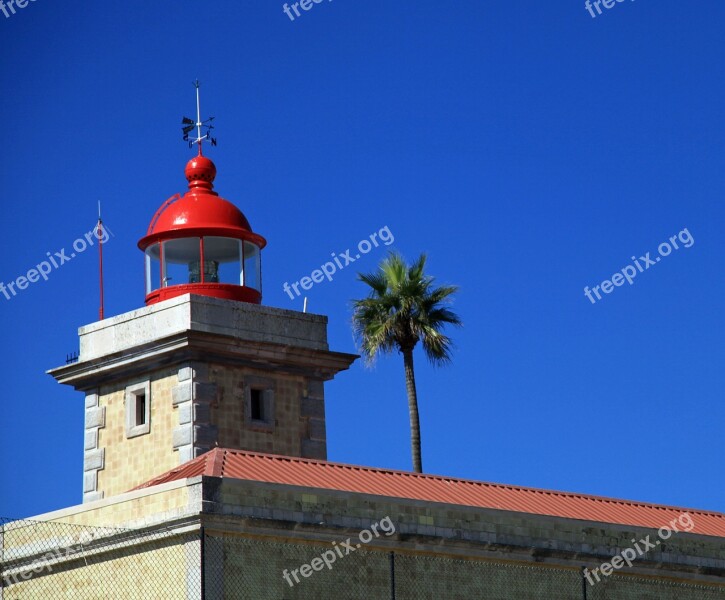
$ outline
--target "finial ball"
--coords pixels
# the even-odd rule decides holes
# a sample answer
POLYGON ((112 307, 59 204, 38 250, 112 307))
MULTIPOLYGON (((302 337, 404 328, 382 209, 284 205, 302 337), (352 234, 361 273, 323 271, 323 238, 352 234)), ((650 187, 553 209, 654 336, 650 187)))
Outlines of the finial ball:
POLYGON ((187 163, 185 170, 185 175, 188 182, 191 183, 195 181, 203 181, 212 184, 216 175, 216 168, 214 164, 210 159, 203 156, 196 156, 187 163))

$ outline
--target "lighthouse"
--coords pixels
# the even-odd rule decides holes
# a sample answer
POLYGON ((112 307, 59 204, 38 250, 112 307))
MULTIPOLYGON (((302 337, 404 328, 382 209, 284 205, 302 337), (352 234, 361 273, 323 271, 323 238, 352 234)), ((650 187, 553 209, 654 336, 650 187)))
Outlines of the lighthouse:
POLYGON ((197 100, 197 120, 182 119, 186 140, 193 127, 197 128, 197 137, 188 144, 198 146, 198 155, 190 160, 184 169, 189 188, 182 198, 178 193, 161 205, 154 215, 145 236, 137 244, 145 254, 146 301, 148 305, 189 293, 259 304, 262 296, 261 277, 261 250, 267 243, 263 237, 253 232, 244 214, 232 203, 220 197, 213 187, 217 171, 213 162, 202 154, 203 141, 217 142, 209 134, 211 119, 202 123, 200 114, 199 81, 195 83, 197 100), (202 130, 205 126, 209 130, 202 135, 202 130))
POLYGON ((145 263, 145 298, 141 308, 81 327, 79 361, 48 371, 58 381, 83 393, 85 405, 83 495, 85 503, 123 493, 169 469, 176 468, 215 448, 257 451, 281 456, 327 459, 324 383, 349 366, 358 356, 331 351, 327 343, 327 317, 262 306, 262 252, 267 240, 253 229, 241 209, 215 192, 216 166, 203 152, 204 141, 213 145, 210 120, 201 122, 197 84, 197 119, 183 119, 185 137, 196 153, 185 166, 186 191, 160 203, 138 244, 145 263), (197 136, 190 141, 187 135, 195 128, 197 136))

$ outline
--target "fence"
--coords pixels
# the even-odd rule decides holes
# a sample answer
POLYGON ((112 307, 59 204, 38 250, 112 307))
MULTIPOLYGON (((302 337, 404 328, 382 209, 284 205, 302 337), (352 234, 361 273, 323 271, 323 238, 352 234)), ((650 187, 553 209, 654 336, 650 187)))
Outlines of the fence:
POLYGON ((314 561, 333 547, 328 543, 290 543, 201 528, 198 523, 178 523, 164 528, 130 529, 90 527, 66 523, 0 519, 0 600, 105 600, 109 599, 260 600, 330 599, 395 600, 485 599, 490 600, 530 599, 583 600, 725 600, 725 587, 615 574, 592 587, 588 586, 578 569, 499 561, 463 559, 361 548, 336 558, 329 567, 314 561), (304 564, 315 567, 299 571, 304 564))
POLYGON ((189 568, 195 564, 200 574, 200 544, 198 528, 190 531, 161 529, 145 530, 82 526, 69 523, 0 519, 0 600, 71 599, 129 599, 152 598, 161 600, 200 597, 201 587, 199 575, 196 579, 185 577, 189 568))

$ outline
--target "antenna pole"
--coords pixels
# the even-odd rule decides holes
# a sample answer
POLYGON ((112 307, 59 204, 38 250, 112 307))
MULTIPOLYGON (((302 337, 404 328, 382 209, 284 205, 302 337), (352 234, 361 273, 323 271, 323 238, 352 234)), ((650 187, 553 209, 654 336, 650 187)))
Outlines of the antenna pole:
POLYGON ((103 236, 101 213, 101 203, 99 200, 98 205, 98 213, 97 236, 99 244, 99 274, 100 296, 100 305, 99 314, 100 320, 104 320, 104 293, 103 270, 103 252, 102 248, 103 244, 102 240, 103 236))
POLYGON ((202 124, 200 114, 200 94, 199 89, 200 85, 197 79, 195 83, 196 93, 197 115, 197 135, 199 150, 199 155, 202 156, 202 141, 201 130, 202 124))
POLYGON ((202 145, 204 140, 208 140, 212 146, 216 146, 217 140, 211 136, 211 131, 214 127, 211 123, 215 117, 211 117, 205 121, 201 120, 200 99, 200 84, 199 80, 195 80, 193 84, 195 88, 196 96, 196 120, 186 117, 182 117, 182 129, 184 141, 188 142, 190 149, 194 144, 198 144, 198 155, 202 157, 202 145), (194 139, 189 139, 189 136, 196 128, 198 136, 194 139), (204 128, 206 128, 206 133, 202 133, 204 128))

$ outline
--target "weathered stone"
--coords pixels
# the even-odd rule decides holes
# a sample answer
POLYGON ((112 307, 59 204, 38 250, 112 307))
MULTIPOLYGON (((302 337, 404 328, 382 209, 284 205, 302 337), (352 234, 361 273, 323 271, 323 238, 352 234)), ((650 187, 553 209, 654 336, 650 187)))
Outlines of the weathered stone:
POLYGON ((84 480, 83 489, 84 493, 96 491, 97 487, 97 471, 88 471, 84 473, 84 480))
POLYGON ((86 503, 101 500, 104 498, 104 491, 92 491, 90 492, 84 493, 83 498, 83 502, 86 503))
POLYGON ((301 455, 305 458, 310 458, 323 460, 327 459, 326 443, 324 441, 302 440, 301 449, 301 455))
POLYGON ((308 398, 301 398, 300 414, 304 417, 313 417, 324 418, 325 414, 324 402, 322 399, 308 398))
POLYGON ((105 427, 105 407, 96 406, 96 407, 87 408, 85 411, 85 429, 87 430, 96 427, 105 427))
POLYGON ((193 449, 193 454, 194 458, 198 458, 197 457, 209 452, 210 448, 206 447, 195 446, 193 449))
POLYGON ((218 429, 216 426, 208 425, 203 425, 199 426, 194 426, 194 445, 205 446, 211 446, 218 440, 218 429))
POLYGON ((84 440, 84 450, 89 450, 97 448, 98 444, 98 429, 93 429, 85 431, 84 440))
POLYGON ((178 414, 179 424, 183 425, 191 422, 192 418, 192 404, 189 402, 179 405, 178 414))
POLYGON ((182 446, 188 445, 192 443, 192 427, 189 423, 185 425, 182 425, 173 429, 172 438, 172 442, 173 448, 178 448, 182 446))
POLYGON ((179 457, 179 464, 183 464, 193 459, 194 457, 193 453, 193 449, 191 445, 186 445, 178 449, 179 457))
POLYGON ((217 387, 215 383, 193 383, 193 400, 200 402, 211 402, 216 399, 217 387))
POLYGON ((308 426, 309 438, 313 440, 326 441, 326 432, 325 421, 322 419, 314 418, 310 418, 308 422, 308 426))
POLYGON ((324 399, 324 383, 319 380, 308 380, 307 385, 307 394, 309 398, 324 399))
POLYGON ((192 400, 192 384, 190 380, 173 387, 171 391, 172 397, 172 404, 175 406, 188 401, 192 400))
POLYGON ((196 403, 196 401, 193 405, 193 416, 195 424, 206 424, 210 422, 211 418, 211 409, 209 403, 196 403))
POLYGON ((324 316, 196 295, 185 295, 123 314, 107 320, 80 327, 80 353, 86 361, 150 343, 162 338, 193 331, 222 335, 244 340, 276 343, 326 351, 328 347, 326 327, 328 319, 324 316))
POLYGON ((101 448, 101 449, 86 450, 84 454, 84 471, 96 470, 104 468, 105 453, 105 449, 101 448))

